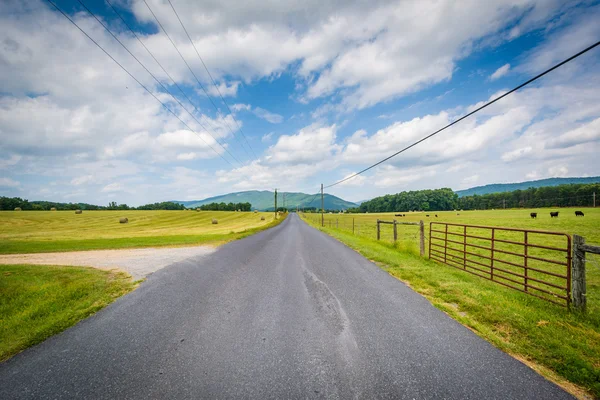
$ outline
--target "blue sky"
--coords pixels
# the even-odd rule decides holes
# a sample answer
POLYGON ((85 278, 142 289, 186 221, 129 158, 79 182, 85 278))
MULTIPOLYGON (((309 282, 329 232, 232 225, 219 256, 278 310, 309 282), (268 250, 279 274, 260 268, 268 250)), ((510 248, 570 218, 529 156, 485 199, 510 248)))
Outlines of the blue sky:
MULTIPOLYGON (((315 193, 321 184, 331 184, 387 156, 596 41, 600 38, 600 5, 598 1, 507 0, 489 1, 357 1, 172 1, 233 114, 229 113, 166 0, 147 1, 210 96, 206 96, 143 1, 110 0, 187 96, 181 94, 105 1, 82 0, 185 107, 181 107, 76 1, 58 0, 58 5, 180 118, 173 116, 46 1, 4 1, 0 5, 0 194, 31 199, 105 204, 112 201, 134 205, 167 200, 192 200, 240 190, 269 189, 315 193)), ((330 189, 330 193, 355 201, 405 190, 446 187, 458 189, 490 183, 513 182, 559 176, 600 176, 600 49, 596 49, 520 92, 367 173, 330 189)))

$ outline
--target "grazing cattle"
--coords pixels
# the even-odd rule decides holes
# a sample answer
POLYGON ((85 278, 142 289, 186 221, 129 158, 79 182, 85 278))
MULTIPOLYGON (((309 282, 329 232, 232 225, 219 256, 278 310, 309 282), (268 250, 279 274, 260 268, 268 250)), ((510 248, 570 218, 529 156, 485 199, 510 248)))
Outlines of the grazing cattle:
POLYGON ((461 213, 457 213, 457 216, 461 215, 459 214, 461 213))
POLYGON ((533 213, 530 213, 531 218, 537 218, 537 213, 535 212, 531 212, 533 213))
POLYGON ((435 215, 436 219, 438 216, 436 213, 435 215))
POLYGON ((405 214, 402 214, 403 217, 405 217, 405 214))
POLYGON ((578 216, 582 216, 583 218, 584 214, 582 211, 575 211, 575 215, 578 216))
POLYGON ((403 215, 401 214, 395 214, 396 217, 400 217, 403 215))
POLYGON ((426 214, 426 217, 429 217, 429 214, 426 214))
POLYGON ((551 219, 553 217, 558 217, 559 213, 560 212, 550 212, 551 219))

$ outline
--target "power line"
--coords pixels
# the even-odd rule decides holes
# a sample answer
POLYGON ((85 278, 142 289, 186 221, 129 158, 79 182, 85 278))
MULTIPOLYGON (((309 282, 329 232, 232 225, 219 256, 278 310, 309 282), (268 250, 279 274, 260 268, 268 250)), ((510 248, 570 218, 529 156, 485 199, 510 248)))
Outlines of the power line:
POLYGON ((210 72, 202 58, 199 53, 195 45, 183 23, 175 9, 171 1, 172 0, 167 0, 181 25, 185 33, 193 47, 197 55, 205 69, 212 82, 218 93, 223 103, 226 107, 235 122, 247 145, 251 150, 255 158, 257 158, 256 154, 253 149, 250 145, 243 131, 241 126, 235 117, 221 93, 219 88, 210 72))
MULTIPOLYGON (((218 108, 199 79, 193 71, 188 63, 185 59, 173 40, 168 33, 148 4, 145 0, 143 0, 146 6, 152 15, 175 49, 187 67, 198 83, 200 87, 214 107, 218 113, 218 108)), ((251 157, 250 155, 243 145, 239 140, 227 122, 224 120, 225 125, 226 125, 236 140, 240 142, 241 146, 249 157, 251 157)))
POLYGON ((112 32, 81 0, 77 0, 95 20, 118 42, 138 63, 161 87, 164 90, 198 123, 229 155, 241 165, 243 165, 225 146, 218 141, 216 137, 212 135, 200 121, 189 111, 185 107, 156 77, 117 37, 112 32))
POLYGON ((325 186, 327 188, 334 186, 353 178, 383 163, 405 151, 434 136, 446 129, 454 125, 472 115, 496 102, 516 91, 533 82, 556 69, 600 45, 600 41, 599 41, 570 57, 557 64, 507 92, 491 101, 490 101, 449 124, 438 130, 428 135, 408 146, 368 167, 358 172, 332 184, 325 186))
MULTIPOLYGON (((109 0, 105 0, 106 2, 114 12, 121 20, 124 24, 131 32, 137 40, 143 47, 152 58, 174 85, 181 93, 187 100, 194 109, 193 111, 201 112, 197 106, 196 106, 185 92, 157 59, 151 51, 147 47, 131 27, 113 5, 109 0)), ((213 137, 224 149, 223 143, 219 142, 217 138, 213 136, 213 137)), ((208 121, 208 118, 201 113, 200 113, 201 117, 208 121)), ((238 163, 242 164, 239 160, 232 155, 232 156, 238 163)), ((169 92, 173 98, 174 97, 170 91, 169 92)), ((214 132, 216 136, 216 132, 212 131, 214 132)))
POLYGON ((204 139, 201 135, 188 126, 177 114, 168 107, 155 95, 112 56, 97 42, 89 35, 73 20, 61 9, 51 0, 46 0, 55 8, 76 27, 89 39, 99 48, 114 62, 130 76, 134 80, 146 91, 164 107, 167 111, 173 115, 186 127, 191 131, 199 135, 203 142, 207 145, 220 157, 232 167, 234 166, 208 143, 204 139))

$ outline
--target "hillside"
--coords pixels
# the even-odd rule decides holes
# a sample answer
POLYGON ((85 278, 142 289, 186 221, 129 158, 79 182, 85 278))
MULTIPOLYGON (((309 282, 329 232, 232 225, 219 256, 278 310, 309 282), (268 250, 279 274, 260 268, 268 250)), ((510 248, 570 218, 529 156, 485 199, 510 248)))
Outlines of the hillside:
MULTIPOLYGON (((183 205, 188 208, 192 208, 211 203, 231 203, 248 202, 252 204, 252 209, 257 209, 263 211, 273 210, 274 206, 274 192, 270 191, 244 191, 207 198, 202 200, 184 201, 173 201, 183 205)), ((285 193, 285 206, 291 209, 298 207, 320 207, 320 196, 316 196, 312 194, 285 192, 278 192, 278 206, 283 206, 283 196, 285 193)), ((324 205, 326 209, 337 209, 335 210, 345 209, 358 206, 355 203, 349 202, 332 195, 324 194, 324 205)))
POLYGON ((499 184, 492 184, 470 188, 464 190, 456 191, 459 197, 497 193, 509 192, 517 190, 525 190, 529 188, 552 187, 567 184, 577 184, 600 183, 600 176, 594 177, 584 177, 562 178, 551 178, 517 183, 499 184))

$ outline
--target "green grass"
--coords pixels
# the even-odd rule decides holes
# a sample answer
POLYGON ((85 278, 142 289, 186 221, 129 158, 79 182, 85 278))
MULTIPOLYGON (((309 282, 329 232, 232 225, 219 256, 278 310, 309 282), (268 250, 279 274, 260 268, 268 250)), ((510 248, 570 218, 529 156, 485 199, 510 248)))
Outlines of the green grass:
MULTIPOLYGON (((351 229, 329 228, 327 223, 325 228, 319 228, 377 263, 392 275, 403 281, 430 300, 434 305, 501 349, 528 363, 545 376, 555 381, 577 396, 591 395, 600 399, 600 269, 591 264, 588 268, 588 313, 584 315, 507 288, 457 269, 419 257, 417 243, 405 240, 394 245, 388 241, 377 241, 366 230, 359 235, 352 234, 351 229)), ((588 242, 600 243, 598 228, 598 210, 584 210, 587 220, 563 217, 562 211, 560 221, 539 220, 529 221, 529 211, 471 211, 464 220, 456 218, 455 222, 463 221, 470 224, 522 227, 530 227, 535 224, 535 229, 565 230, 569 233, 579 233, 588 238, 588 242)), ((383 215, 354 215, 366 227, 370 219, 394 219, 389 214, 383 215)), ((313 215, 305 215, 305 219, 314 226, 318 225, 313 215)), ((354 216, 327 215, 331 218, 350 218, 354 216)))
POLYGON ((277 224, 282 220, 274 221, 274 213, 195 211, 85 211, 78 216, 71 211, 44 212, 40 211, 18 212, 10 211, 0 212, 0 254, 31 253, 158 246, 194 245, 203 244, 219 244, 244 237, 277 224), (127 217, 130 223, 124 224, 118 223, 120 217, 127 217), (214 225, 210 222, 213 218, 218 220, 218 224, 214 225), (263 222, 260 217, 266 217, 263 222))
POLYGON ((14 265, 0 265, 0 362, 5 360, 28 347, 36 344, 53 335, 62 331, 101 309, 120 296, 129 292, 135 288, 136 284, 129 275, 122 272, 107 271, 80 267, 14 265))

